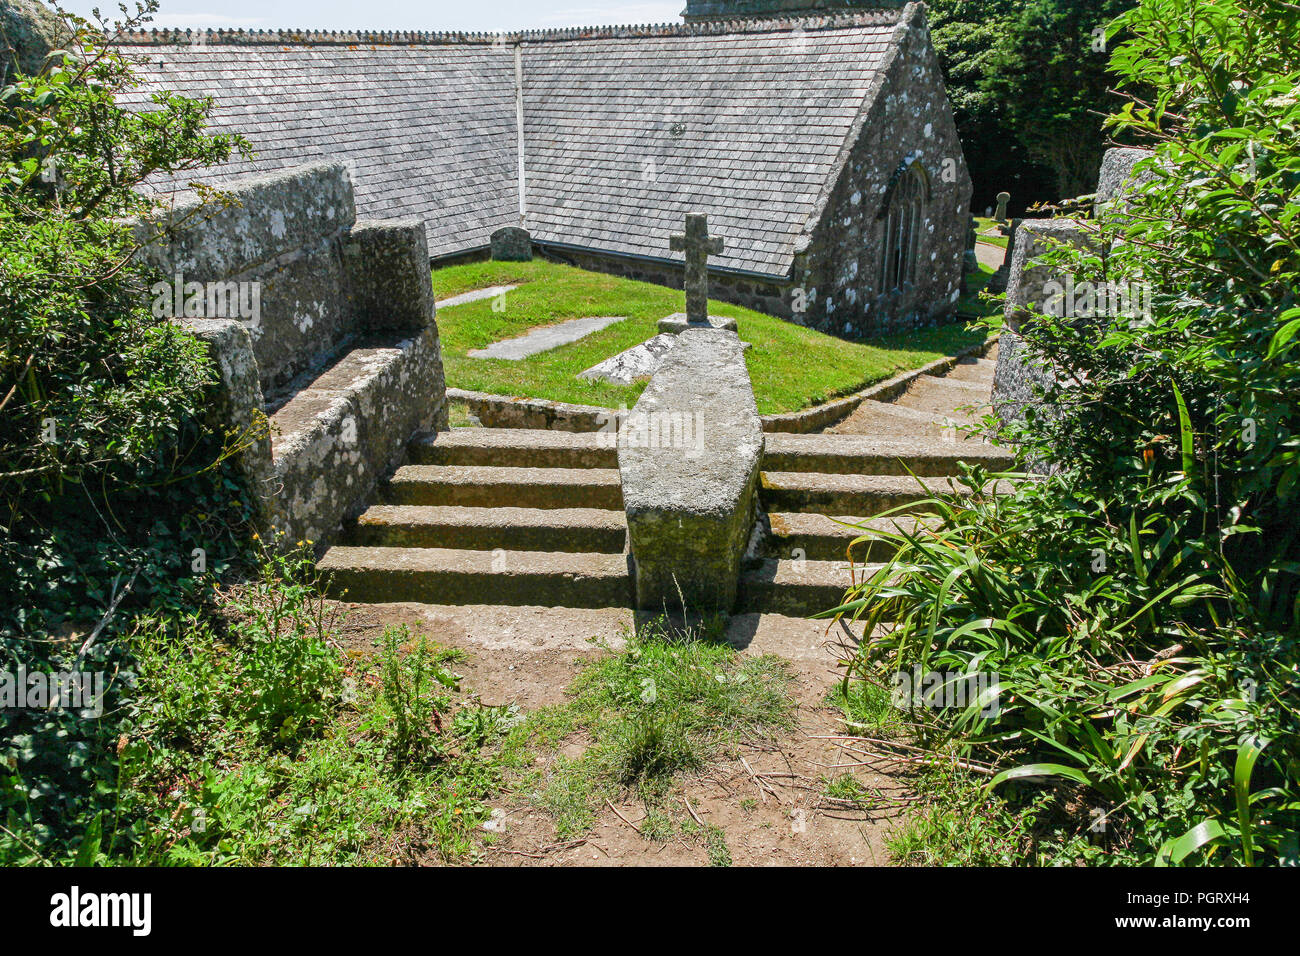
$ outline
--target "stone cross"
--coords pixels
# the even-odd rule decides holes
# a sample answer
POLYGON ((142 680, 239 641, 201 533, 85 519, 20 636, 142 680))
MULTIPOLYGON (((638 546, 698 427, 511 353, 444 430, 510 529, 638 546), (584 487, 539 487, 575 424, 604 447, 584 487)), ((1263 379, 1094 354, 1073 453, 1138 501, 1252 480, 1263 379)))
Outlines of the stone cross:
POLYGON ((688 323, 708 324, 708 289, 707 256, 720 254, 724 247, 722 238, 708 236, 706 214, 686 214, 685 235, 671 235, 670 248, 674 251, 685 251, 685 283, 687 318, 688 323))
POLYGON ((1007 209, 1010 198, 1010 194, 1005 191, 998 193, 996 197, 997 201, 997 207, 994 219, 999 222, 1007 222, 1007 209))

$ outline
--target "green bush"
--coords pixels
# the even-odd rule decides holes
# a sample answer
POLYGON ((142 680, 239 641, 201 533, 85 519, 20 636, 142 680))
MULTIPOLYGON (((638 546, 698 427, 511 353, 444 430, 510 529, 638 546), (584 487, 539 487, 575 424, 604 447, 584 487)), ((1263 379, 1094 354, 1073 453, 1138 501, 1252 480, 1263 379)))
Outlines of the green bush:
POLYGON ((1110 120, 1113 128, 1151 143, 1156 157, 1141 164, 1153 181, 1124 208, 1112 208, 1100 225, 1104 257, 1060 247, 1046 258, 1077 282, 1149 283, 1151 313, 1094 317, 1038 315, 1023 327, 1030 358, 1054 365, 1058 380, 1040 391, 1054 413, 1034 414, 1002 434, 1048 476, 1019 480, 1012 495, 941 499, 941 525, 904 537, 895 560, 848 596, 845 613, 899 625, 862 648, 855 675, 879 682, 894 670, 999 674, 1001 711, 991 716, 974 705, 929 715, 931 742, 995 764, 994 791, 1016 802, 1055 786, 1066 825, 1057 840, 1102 862, 1295 862, 1300 782, 1300 523, 1296 522, 1300 451, 1300 363, 1295 349, 1300 320, 1300 49, 1300 12, 1293 6, 1247 0, 1145 0, 1114 26, 1130 37, 1111 58, 1126 91, 1145 91, 1110 120))
POLYGON ((0 859, 58 859, 77 850, 115 791, 117 741, 123 713, 133 705, 132 664, 121 638, 144 609, 194 607, 241 550, 247 501, 228 464, 231 436, 210 434, 201 421, 215 376, 199 341, 148 310, 148 275, 138 261, 130 220, 153 206, 140 185, 154 173, 175 173, 226 159, 244 141, 203 132, 209 103, 168 94, 155 94, 147 110, 126 110, 115 99, 135 84, 128 61, 106 45, 103 33, 74 18, 70 52, 56 52, 39 76, 15 76, 0 92, 0 671, 80 670, 112 674, 101 717, 66 709, 0 709, 0 859))

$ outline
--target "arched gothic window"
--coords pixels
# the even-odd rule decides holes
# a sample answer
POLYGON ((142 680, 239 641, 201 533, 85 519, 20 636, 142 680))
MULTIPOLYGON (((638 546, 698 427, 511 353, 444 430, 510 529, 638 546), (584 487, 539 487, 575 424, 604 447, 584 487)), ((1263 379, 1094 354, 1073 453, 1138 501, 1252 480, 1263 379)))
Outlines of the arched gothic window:
POLYGON ((915 282, 925 202, 928 192, 928 181, 920 164, 915 162, 906 166, 899 174, 886 197, 878 288, 883 293, 898 289, 915 282))

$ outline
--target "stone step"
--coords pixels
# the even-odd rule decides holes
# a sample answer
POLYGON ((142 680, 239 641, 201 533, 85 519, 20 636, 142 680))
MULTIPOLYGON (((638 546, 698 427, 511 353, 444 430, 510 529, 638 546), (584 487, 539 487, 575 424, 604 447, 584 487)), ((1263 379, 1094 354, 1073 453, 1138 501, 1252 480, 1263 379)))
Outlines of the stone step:
POLYGON ((772 471, 789 472, 813 472, 842 474, 905 475, 909 472, 924 476, 940 476, 958 473, 958 461, 983 465, 991 470, 1001 470, 1011 466, 1014 458, 1004 450, 979 442, 944 441, 924 438, 915 440, 881 439, 868 435, 771 433, 766 436, 763 467, 772 471))
POLYGON ((622 511, 582 508, 536 509, 532 508, 399 505, 375 505, 362 514, 347 536, 347 543, 355 546, 567 552, 623 553, 626 546, 626 520, 622 511))
POLYGON ((957 415, 939 415, 893 404, 870 400, 866 400, 847 418, 828 429, 827 434, 860 434, 884 440, 934 439, 965 442, 972 440, 952 426, 974 423, 972 419, 957 415))
POLYGON ((911 408, 934 415, 958 415, 977 418, 986 411, 991 399, 991 387, 983 385, 927 375, 918 377, 903 395, 896 400, 895 405, 911 408), (975 413, 965 409, 974 405, 975 413))
POLYGON ((384 504, 485 507, 514 507, 547 509, 574 508, 623 509, 619 472, 616 468, 606 469, 586 468, 582 469, 481 466, 409 465, 398 468, 383 490, 384 504))
MULTIPOLYGON (((969 494, 969 489, 955 479, 932 477, 919 479, 908 476, 849 475, 804 472, 765 472, 761 475, 760 498, 768 513, 790 512, 873 517, 895 508, 905 509, 898 513, 914 513, 932 510, 922 503, 933 494, 954 491, 969 494)), ((1009 490, 1009 482, 991 483, 990 492, 1009 490)))
POLYGON ((328 550, 317 566, 326 579, 328 592, 332 597, 365 603, 410 602, 453 605, 478 604, 589 608, 594 607, 632 607, 633 593, 627 558, 624 554, 563 553, 500 550, 492 551, 424 548, 336 546, 328 550))
POLYGON ((408 444, 409 460, 412 464, 554 468, 617 468, 616 432, 588 432, 584 433, 536 429, 482 428, 454 428, 449 431, 418 435, 408 444))
POLYGON ((854 581, 860 582, 868 575, 879 569, 879 565, 857 565, 851 568, 847 561, 768 559, 753 564, 742 571, 738 612, 778 613, 794 617, 807 617, 836 607, 843 603, 846 590, 854 581))
POLYGON ((995 360, 981 358, 977 359, 968 357, 962 360, 942 378, 946 380, 975 384, 991 388, 997 364, 995 360))
POLYGON ((872 536, 873 532, 915 531, 919 523, 916 518, 904 516, 868 519, 807 513, 772 513, 766 516, 769 532, 765 537, 765 556, 769 558, 845 562, 851 544, 861 538, 871 536, 869 541, 861 541, 852 548, 853 559, 859 563, 885 561, 896 551, 896 543, 885 538, 872 536))

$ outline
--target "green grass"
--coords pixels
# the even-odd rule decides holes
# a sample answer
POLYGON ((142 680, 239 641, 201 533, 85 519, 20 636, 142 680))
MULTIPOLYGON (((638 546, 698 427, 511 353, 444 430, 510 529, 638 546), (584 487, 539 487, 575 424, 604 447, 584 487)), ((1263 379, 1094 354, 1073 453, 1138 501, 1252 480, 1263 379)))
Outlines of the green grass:
POLYGON ((998 224, 996 220, 988 217, 976 217, 978 241, 997 246, 1005 249, 1008 243, 1008 237, 997 231, 998 224))
MULTIPOLYGON (((478 829, 491 811, 485 800, 500 792, 502 777, 494 746, 513 719, 503 708, 485 708, 473 702, 455 709, 450 695, 459 682, 448 667, 464 655, 411 639, 404 629, 388 633, 376 656, 351 659, 335 696, 326 698, 333 712, 291 747, 270 746, 225 721, 226 730, 202 729, 191 737, 194 716, 178 712, 171 727, 151 727, 156 744, 148 756, 125 761, 125 776, 132 782, 127 802, 150 817, 150 835, 133 862, 155 865, 384 865, 416 863, 429 854, 448 862, 478 859, 486 835, 478 829)), ((190 637, 184 667, 167 669, 167 679, 182 681, 222 674, 243 651, 224 648, 209 630, 190 637), (200 660, 211 660, 211 668, 194 666, 200 660)), ((167 695, 230 697, 235 707, 246 684, 218 677, 213 688, 171 687, 167 695)), ((146 682, 162 678, 147 658, 143 667, 146 682)))
POLYGON ((646 839, 663 843, 677 835, 706 846, 711 863, 726 866, 731 858, 720 830, 699 825, 668 797, 675 783, 725 756, 733 755, 743 741, 768 737, 793 727, 794 702, 789 694, 790 672, 786 663, 772 656, 746 657, 716 638, 716 629, 708 626, 678 633, 659 620, 628 636, 626 649, 589 664, 576 679, 566 703, 536 711, 509 733, 503 748, 503 762, 520 770, 519 792, 552 815, 558 840, 571 838, 590 830, 604 801, 639 800, 647 813, 639 828, 646 839), (564 742, 585 741, 584 751, 574 758, 556 757, 545 770, 533 770, 536 753, 556 751, 564 742))
POLYGON ((992 315, 1002 312, 1002 303, 985 300, 981 295, 996 269, 980 263, 977 270, 966 275, 967 291, 958 301, 955 306, 956 312, 963 317, 992 315))
MULTIPOLYGON (((537 260, 525 263, 483 262, 445 268, 433 272, 434 293, 439 300, 467 291, 498 285, 520 284, 500 300, 482 300, 439 310, 438 319, 447 384, 452 387, 614 408, 634 405, 646 382, 623 386, 579 380, 578 373, 657 334, 657 319, 686 310, 682 291, 537 260), (468 358, 466 352, 573 317, 627 315, 625 320, 568 345, 518 361, 468 358)), ((983 335, 960 322, 867 341, 846 341, 735 305, 710 301, 710 314, 737 318, 740 337, 753 345, 745 354, 760 414, 795 411, 847 394, 980 342, 983 335)))

